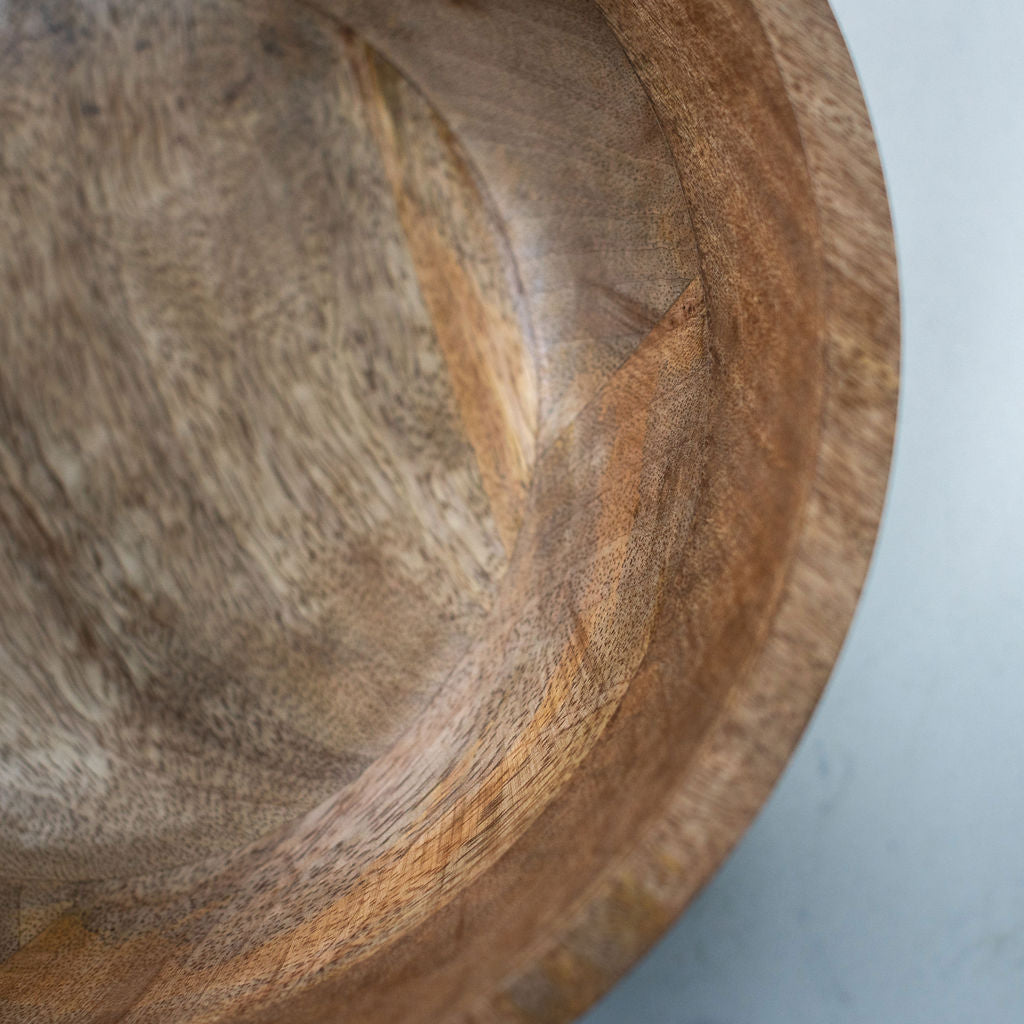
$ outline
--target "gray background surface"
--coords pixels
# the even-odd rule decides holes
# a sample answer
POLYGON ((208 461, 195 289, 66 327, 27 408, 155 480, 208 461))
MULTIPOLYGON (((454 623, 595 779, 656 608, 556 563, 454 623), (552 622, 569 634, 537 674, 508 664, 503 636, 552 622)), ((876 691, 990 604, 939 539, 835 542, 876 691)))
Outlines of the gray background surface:
POLYGON ((722 871, 651 955, 584 1019, 585 1024, 1022 1024, 1024 1018, 1024 269, 1024 0, 834 0, 833 5, 859 71, 885 164, 900 255, 904 337, 901 411, 888 505, 867 588, 830 687, 778 789, 722 871))

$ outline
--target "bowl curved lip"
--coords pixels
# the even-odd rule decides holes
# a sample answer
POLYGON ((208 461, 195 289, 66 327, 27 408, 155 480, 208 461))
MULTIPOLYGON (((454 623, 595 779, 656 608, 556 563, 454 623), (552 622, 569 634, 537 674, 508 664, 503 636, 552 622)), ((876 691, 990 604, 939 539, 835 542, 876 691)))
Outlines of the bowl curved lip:
MULTIPOLYGON (((870 118, 850 54, 827 0, 740 0, 754 11, 774 58, 798 126, 816 208, 825 280, 825 391, 817 460, 795 547, 771 625, 745 678, 736 682, 693 758, 706 762, 698 780, 686 777, 666 802, 662 816, 598 878, 556 934, 545 934, 508 976, 492 1004, 500 1019, 513 1019, 502 1009, 510 992, 564 978, 558 1011, 521 1019, 567 1020, 586 1010, 647 952, 715 873, 757 815, 799 741, 824 690, 849 629, 871 561, 886 495, 895 434, 899 383, 900 314, 897 264, 889 203, 870 118), (598 971, 582 968, 577 949, 599 947, 612 952, 598 971), (636 917, 622 916, 631 899, 641 908, 636 917)), ((667 11, 675 0, 643 0, 646 9, 667 11)), ((618 0, 597 0, 605 11, 618 0)))
MULTIPOLYGON (((444 1007, 429 1018, 463 1024, 568 1022, 592 1004, 655 942, 717 869, 763 805, 810 718, 841 648, 868 569, 886 492, 898 397, 899 308, 895 252, 885 185, 869 119, 851 60, 827 0, 597 0, 644 83, 674 153, 692 214, 695 194, 687 185, 686 138, 672 122, 674 107, 684 107, 695 76, 671 45, 691 28, 698 48, 706 31, 719 32, 718 47, 755 36, 739 89, 705 101, 730 104, 731 125, 695 124, 727 140, 746 131, 743 87, 758 87, 757 73, 772 74, 755 116, 771 119, 769 129, 784 136, 774 171, 800 165, 793 210, 770 211, 774 229, 793 232, 785 274, 798 264, 813 271, 814 334, 801 339, 819 349, 823 389, 815 452, 781 580, 762 632, 685 765, 667 786, 667 795, 627 843, 593 856, 600 866, 578 897, 539 913, 538 897, 516 892, 552 851, 572 849, 573 838, 550 838, 568 820, 579 790, 609 790, 609 763, 584 761, 538 819, 490 873, 473 880, 432 919, 416 926, 350 974, 316 981, 267 1012, 293 1011, 295 1019, 332 1020, 331 1006, 349 1005, 351 1021, 422 1020, 426 1006, 444 1007), (459 963, 422 963, 423 950, 450 950, 460 945, 459 963), (632 54, 623 28, 638 29, 632 54), (476 950, 486 964, 469 963, 466 949, 476 950), (605 773, 600 784, 586 778, 588 768, 605 773), (495 907, 502 895, 516 903, 511 909, 495 907)), ((733 201, 749 184, 732 163, 716 198, 733 201)), ((706 273, 705 295, 723 287, 721 261, 706 273)), ((622 743, 615 719, 606 728, 600 743, 622 743)), ((701 142, 700 160, 714 162, 713 148, 701 142)), ((761 300, 752 287, 741 301, 761 300)))
MULTIPOLYGON (((814 271, 815 333, 802 339, 819 350, 823 389, 815 452, 780 583, 751 656, 731 680, 724 699, 661 803, 628 842, 609 851, 579 897, 560 905, 558 921, 538 928, 530 893, 519 903, 514 886, 530 882, 521 865, 551 854, 553 833, 591 764, 585 759, 538 819, 489 872, 474 879, 441 909, 350 970, 308 979, 254 1016, 239 1011, 225 1019, 238 1024, 282 1019, 332 1021, 343 1004, 351 1021, 435 1019, 459 1024, 567 1022, 586 1010, 655 942, 718 868, 766 800, 819 700, 852 619, 871 557, 885 495, 895 427, 898 390, 899 311, 896 260, 886 190, 868 115, 845 43, 826 0, 596 0, 645 85, 682 172, 687 141, 671 123, 673 105, 684 106, 693 74, 672 50, 672 40, 689 29, 719 31, 718 46, 752 33, 756 66, 742 68, 746 86, 759 71, 772 73, 757 115, 772 118, 771 130, 785 134, 779 166, 800 163, 799 205, 809 210, 810 223, 786 223, 787 211, 772 212, 776 229, 792 228, 803 265, 814 271), (423 962, 428 948, 436 961, 453 943, 461 948, 458 963, 423 962), (621 30, 628 22, 640 27, 641 49, 632 51, 621 30), (659 38, 660 56, 645 49, 646 31, 659 38), (644 77, 653 68, 661 78, 655 90, 644 77), (495 908, 503 892, 516 906, 495 908), (479 969, 466 950, 475 950, 485 962, 479 969)), ((706 129, 723 137, 745 130, 742 88, 730 95, 732 124, 706 129)), ((750 181, 728 178, 718 196, 733 199, 750 181)), ((720 264, 707 276, 706 295, 722 285, 720 264)), ((600 739, 615 744, 615 720, 600 739)), ((680 175, 692 214, 694 194, 680 175)))

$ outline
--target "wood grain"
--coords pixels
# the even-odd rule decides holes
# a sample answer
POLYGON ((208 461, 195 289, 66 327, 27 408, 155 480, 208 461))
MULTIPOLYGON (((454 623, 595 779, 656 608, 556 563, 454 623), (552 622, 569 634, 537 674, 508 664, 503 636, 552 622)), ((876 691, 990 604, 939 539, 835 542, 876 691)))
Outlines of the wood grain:
POLYGON ((611 983, 683 907, 754 814, 797 738, 834 660, 867 566, 884 491, 897 385, 897 295, 885 193, 856 79, 824 0, 389 0, 17 3, 0 28, 0 658, 0 1019, 47 1022, 568 1021, 611 983))

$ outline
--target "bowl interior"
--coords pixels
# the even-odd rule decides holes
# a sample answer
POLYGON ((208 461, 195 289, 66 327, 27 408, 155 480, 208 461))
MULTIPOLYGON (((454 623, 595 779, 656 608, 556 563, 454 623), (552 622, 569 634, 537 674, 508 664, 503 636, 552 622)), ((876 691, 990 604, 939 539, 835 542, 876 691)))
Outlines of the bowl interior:
MULTIPOLYGON (((596 480, 586 410, 696 277, 696 254, 678 173, 651 104, 601 13, 590 4, 350 5, 343 20, 298 4, 218 1, 85 9, 73 4, 23 10, 5 30, 15 56, 0 71, 7 162, 0 183, 3 222, 10 226, 3 345, 3 452, 11 477, 1 549, 11 582, 0 594, 4 651, 5 826, 0 843, 0 870, 15 878, 98 879, 185 865, 266 835, 357 780, 408 731, 473 650, 528 613, 522 603, 550 594, 552 622, 532 621, 539 643, 565 612, 595 600, 573 577, 621 536, 596 537, 579 504, 626 481, 596 480), (549 547, 519 553, 531 582, 501 602, 497 598, 528 518, 527 533, 549 547), (534 494, 539 461, 571 461, 557 496, 534 494)), ((534 695, 528 687, 516 698, 525 714, 534 695)))

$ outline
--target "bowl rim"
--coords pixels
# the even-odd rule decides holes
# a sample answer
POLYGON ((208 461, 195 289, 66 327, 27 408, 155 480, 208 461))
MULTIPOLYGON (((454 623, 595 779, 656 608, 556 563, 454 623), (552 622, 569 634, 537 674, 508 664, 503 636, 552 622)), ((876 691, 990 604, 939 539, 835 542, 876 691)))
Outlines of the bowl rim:
MULTIPOLYGON (((826 385, 817 462, 796 545, 768 632, 744 680, 737 680, 694 759, 704 758, 707 771, 680 780, 660 816, 607 870, 557 933, 545 935, 507 978, 488 1012, 508 1020, 508 994, 560 977, 565 983, 561 1014, 513 1019, 571 1020, 598 1000, 652 947, 721 866, 763 806, 805 730, 828 681, 847 634, 870 566, 886 495, 896 430, 900 364, 900 310, 897 260, 889 202, 873 129, 853 62, 828 0, 739 0, 754 12, 776 65, 799 130, 816 209, 824 272, 826 385), (600 971, 583 968, 578 949, 599 947, 615 951, 600 971), (633 900, 641 912, 631 917, 623 905, 633 900), (867 352, 875 362, 869 371, 861 357, 867 352)), ((614 10, 641 7, 652 21, 669 21, 673 13, 708 6, 701 2, 596 0, 614 24, 614 10)), ((661 67, 666 78, 679 82, 678 68, 661 67)), ((664 101, 651 94, 661 116, 664 101)))

